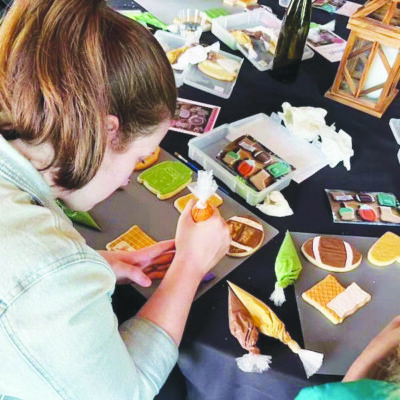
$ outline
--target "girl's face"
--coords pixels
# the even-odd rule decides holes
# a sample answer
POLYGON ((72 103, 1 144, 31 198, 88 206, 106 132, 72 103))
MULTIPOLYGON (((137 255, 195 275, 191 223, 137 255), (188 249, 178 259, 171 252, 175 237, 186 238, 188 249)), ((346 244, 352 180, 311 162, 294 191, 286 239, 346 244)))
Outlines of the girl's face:
POLYGON ((108 143, 103 161, 98 171, 92 180, 83 187, 77 190, 68 192, 62 192, 57 195, 72 209, 77 210, 86 211, 90 209, 100 202, 108 197, 119 188, 128 184, 134 168, 135 164, 153 153, 167 132, 170 125, 170 120, 165 120, 156 128, 152 134, 135 139, 124 152, 118 152, 112 149, 111 139, 108 143))

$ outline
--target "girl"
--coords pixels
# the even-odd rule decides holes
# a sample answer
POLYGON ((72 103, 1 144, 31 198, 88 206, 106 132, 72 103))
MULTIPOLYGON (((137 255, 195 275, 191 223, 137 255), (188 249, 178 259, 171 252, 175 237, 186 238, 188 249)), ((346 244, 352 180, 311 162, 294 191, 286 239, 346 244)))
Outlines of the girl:
POLYGON ((111 10, 103 0, 15 0, 0 25, 0 303, 0 393, 24 399, 151 399, 157 394, 177 359, 179 344, 192 300, 202 278, 227 251, 230 239, 227 226, 216 210, 209 220, 195 225, 188 206, 178 222, 175 241, 167 241, 137 252, 99 253, 89 248, 55 203, 57 196, 74 210, 88 210, 128 182, 134 166, 139 159, 152 153, 167 132, 176 104, 176 91, 172 72, 166 56, 151 34, 146 29, 111 10), (131 280, 147 287, 151 282, 141 269, 155 263, 172 264, 158 289, 136 316, 118 328, 110 302, 116 281, 131 280))

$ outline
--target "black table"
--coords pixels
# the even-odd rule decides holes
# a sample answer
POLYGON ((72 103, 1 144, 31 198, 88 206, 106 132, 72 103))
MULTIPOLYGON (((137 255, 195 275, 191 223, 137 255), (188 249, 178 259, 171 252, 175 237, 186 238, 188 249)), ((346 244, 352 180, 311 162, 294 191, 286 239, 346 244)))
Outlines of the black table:
MULTIPOLYGON (((243 65, 236 85, 230 98, 226 100, 187 86, 180 87, 179 93, 181 97, 221 106, 221 111, 217 124, 229 123, 260 112, 268 114, 281 110, 281 104, 286 101, 295 106, 307 106, 322 107, 328 111, 327 124, 334 123, 352 136, 355 155, 351 160, 352 168, 348 173, 342 165, 333 169, 326 167, 298 186, 293 182, 283 192, 295 212, 293 216, 281 219, 268 217, 252 208, 255 213, 279 230, 280 234, 229 275, 228 279, 266 302, 274 287, 275 278, 273 266, 285 230, 334 234, 341 234, 378 237, 387 231, 386 227, 348 224, 334 224, 324 188, 391 192, 400 197, 400 166, 397 160, 398 147, 389 128, 389 119, 400 116, 399 98, 395 100, 381 120, 330 100, 322 96, 332 85, 339 63, 331 63, 316 53, 313 58, 302 63, 297 81, 292 84, 285 84, 274 81, 267 72, 259 72, 246 60, 243 65)), ((261 336, 258 343, 262 354, 271 354, 273 358, 272 370, 263 374, 245 374, 236 367, 235 358, 244 353, 237 341, 229 332, 227 306, 227 285, 224 279, 193 304, 180 350, 179 366, 186 379, 190 400, 211 400, 238 399, 242 400, 293 399, 300 389, 305 386, 340 380, 339 376, 315 375, 308 381, 299 359, 284 345, 277 340, 261 336)), ((130 286, 117 288, 114 298, 115 310, 121 322, 132 316, 145 300, 130 286)), ((293 286, 286 291, 287 301, 278 311, 288 330, 296 341, 303 343, 293 286)), ((342 38, 347 38, 349 33, 345 26, 349 18, 313 9, 313 22, 324 23, 336 18, 336 31, 342 38)), ((171 153, 177 151, 186 157, 188 136, 170 131, 162 143, 162 147, 171 153)), ((281 19, 284 10, 274 1, 260 1, 271 7, 281 19)), ((116 6, 130 8, 134 2, 121 0, 110 2, 116 6)), ((203 41, 210 43, 216 40, 210 32, 202 36, 203 41)), ((239 196, 231 194, 237 201, 249 207, 239 196)), ((400 233, 400 228, 390 228, 395 232, 400 233)), ((166 396, 171 399, 179 400, 177 396, 166 396)), ((221 49, 231 52, 224 44, 221 49)))

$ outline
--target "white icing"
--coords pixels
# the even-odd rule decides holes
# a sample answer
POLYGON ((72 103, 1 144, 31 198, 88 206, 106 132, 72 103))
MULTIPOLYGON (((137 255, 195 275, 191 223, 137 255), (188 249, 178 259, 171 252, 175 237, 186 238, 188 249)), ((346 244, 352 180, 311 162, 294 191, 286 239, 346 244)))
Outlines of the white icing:
POLYGON ((345 247, 346 253, 346 258, 345 267, 348 268, 352 266, 353 264, 353 252, 351 246, 348 242, 344 241, 343 242, 345 247))
POLYGON ((320 236, 318 236, 313 239, 312 247, 313 245, 313 251, 314 257, 318 263, 322 263, 320 254, 319 250, 320 236))
POLYGON ((245 218, 237 216, 235 216, 229 219, 232 221, 238 222, 251 227, 258 230, 263 231, 263 229, 262 225, 255 221, 245 218))
POLYGON ((255 250, 252 247, 246 246, 240 243, 233 241, 231 241, 230 245, 239 249, 243 250, 247 252, 255 250))
POLYGON ((344 291, 339 294, 327 304, 327 307, 333 311, 342 318, 344 318, 349 315, 355 312, 359 308, 370 300, 371 296, 366 292, 359 287, 356 283, 352 283, 344 291))

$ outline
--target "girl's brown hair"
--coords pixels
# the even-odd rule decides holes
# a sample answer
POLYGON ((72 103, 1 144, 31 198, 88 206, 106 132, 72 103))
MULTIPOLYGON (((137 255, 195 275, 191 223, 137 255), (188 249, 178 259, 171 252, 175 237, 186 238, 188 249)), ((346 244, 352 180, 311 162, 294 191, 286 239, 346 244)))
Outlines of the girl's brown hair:
POLYGON ((102 161, 107 141, 105 118, 108 114, 117 116, 120 123, 118 150, 123 151, 125 146, 139 135, 148 134, 163 120, 172 116, 176 105, 176 91, 172 70, 163 50, 148 30, 114 11, 106 5, 105 0, 15 0, 0 25, 0 110, 4 116, 0 120, 0 130, 4 135, 12 129, 20 139, 33 144, 48 142, 54 147, 54 159, 48 167, 55 167, 55 184, 68 189, 78 189, 91 180, 97 171, 102 161))

